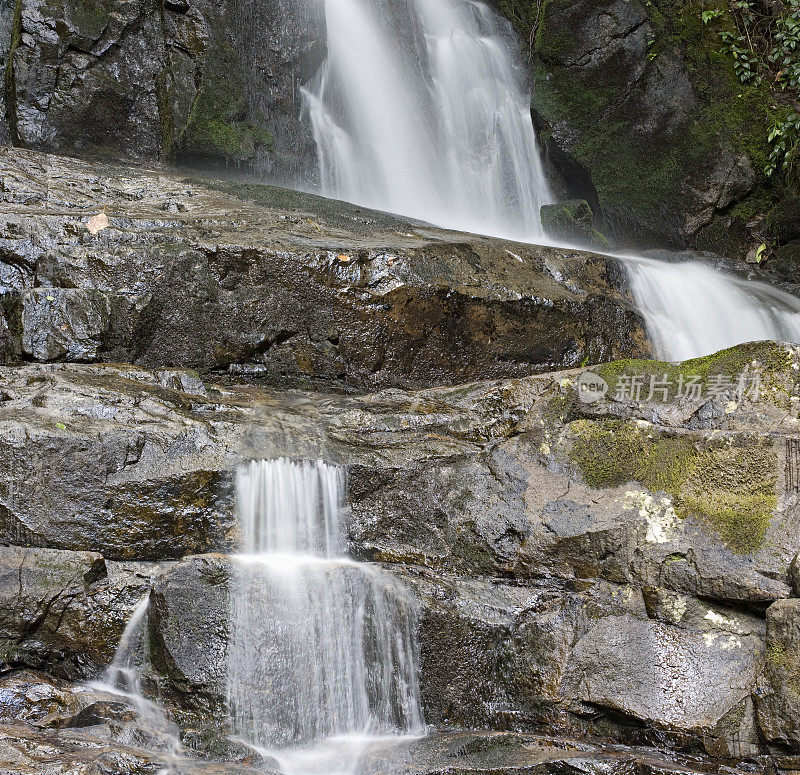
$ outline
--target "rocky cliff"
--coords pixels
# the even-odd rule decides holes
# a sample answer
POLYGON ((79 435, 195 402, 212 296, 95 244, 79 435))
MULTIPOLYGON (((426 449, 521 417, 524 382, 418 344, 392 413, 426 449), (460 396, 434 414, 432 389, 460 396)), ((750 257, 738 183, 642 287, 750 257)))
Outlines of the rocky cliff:
POLYGON ((7 361, 121 361, 153 367, 188 367, 219 375, 247 375, 298 385, 312 383, 334 390, 364 390, 393 385, 415 387, 521 374, 646 353, 649 348, 640 318, 625 287, 626 275, 614 259, 575 251, 545 248, 449 233, 339 203, 258 185, 86 163, 36 153, 0 149, 4 211, 0 218, 0 277, 3 305, 0 321, 0 352, 7 361), (104 213, 109 225, 93 235, 87 226, 90 217, 104 213))
MULTIPOLYGON (((580 399, 581 370, 414 392, 393 390, 364 397, 338 398, 201 382, 189 371, 156 372, 116 365, 31 365, 1 370, 0 453, 3 457, 0 592, 3 597, 1 707, 10 750, 24 750, 32 724, 49 754, 16 754, 32 772, 40 761, 68 760, 76 728, 121 757, 133 734, 139 748, 156 746, 156 731, 138 729, 136 709, 108 709, 109 698, 71 683, 97 677, 109 661, 135 606, 150 591, 148 684, 180 729, 185 745, 211 758, 246 761, 254 755, 225 740, 224 686, 231 563, 222 553, 237 545, 231 474, 242 460, 283 455, 337 461, 348 466, 348 531, 353 555, 391 570, 415 593, 419 608, 423 691, 427 720, 438 727, 564 734, 589 741, 665 747, 683 754, 790 770, 800 743, 794 673, 798 643, 795 560, 798 550, 796 448, 799 353, 781 345, 756 345, 675 367, 645 361, 616 363, 594 370, 605 379, 626 373, 703 379, 759 375, 760 394, 639 401, 609 395, 590 405, 580 399)), ((480 743, 509 768, 525 736, 480 743)), ((595 761, 601 750, 587 743, 581 754, 595 761)), ((522 760, 532 767, 540 754, 527 747, 522 760)))
MULTIPOLYGON (((772 99, 766 86, 742 85, 715 29, 707 29, 702 20, 703 4, 694 0, 679 3, 606 0, 599 2, 496 0, 495 7, 513 21, 520 36, 519 64, 531 72, 533 111, 554 189, 560 198, 588 200, 603 231, 624 245, 697 248, 742 258, 756 238, 780 245, 800 238, 796 228, 788 237, 750 233, 746 225, 797 191, 763 177, 772 99)), ((202 0, 127 0, 123 3, 76 0, 3 0, 0 4, 0 65, 5 75, 0 103, 0 143, 98 159, 168 160, 194 164, 245 168, 285 183, 314 185, 317 157, 309 129, 301 114, 300 89, 316 71, 326 52, 323 10, 321 3, 269 0, 217 3, 202 0)), ((795 249, 788 260, 790 277, 796 279, 795 249)))
POLYGON ((325 54, 322 9, 312 2, 260 2, 220 3, 192 0, 127 0, 123 2, 76 0, 4 0, 0 7, 0 64, 4 71, 2 140, 18 145, 94 158, 156 160, 165 158, 209 164, 244 164, 284 180, 293 180, 301 167, 314 167, 313 141, 301 123, 298 84, 309 79, 325 54))
POLYGON ((239 541, 232 484, 237 465, 248 460, 281 456, 339 462, 348 470, 347 532, 352 556, 395 573, 413 593, 418 609, 425 718, 440 733, 393 750, 365 751, 364 773, 792 772, 800 767, 798 551, 800 351, 780 344, 752 344, 680 365, 632 359, 647 353, 647 342, 613 259, 449 233, 321 199, 222 180, 86 163, 31 152, 4 150, 0 244, 5 359, 0 374, 0 759, 8 772, 152 773, 171 763, 177 772, 241 773, 274 769, 277 763, 229 738, 224 704, 231 553, 239 541), (96 685, 146 595, 143 688, 164 713, 96 685), (173 731, 183 743, 178 759, 170 751, 173 731))

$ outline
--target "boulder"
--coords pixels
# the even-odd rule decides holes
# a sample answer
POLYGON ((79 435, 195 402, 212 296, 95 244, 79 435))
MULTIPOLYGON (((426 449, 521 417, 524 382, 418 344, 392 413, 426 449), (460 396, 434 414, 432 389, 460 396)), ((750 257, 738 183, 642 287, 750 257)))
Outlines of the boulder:
POLYGON ((611 244, 594 226, 594 215, 588 203, 584 200, 570 200, 553 205, 546 205, 541 208, 542 225, 545 232, 553 239, 570 244, 579 244, 600 250, 611 250, 611 244))
POLYGON ((361 392, 390 386, 417 387, 519 375, 649 352, 643 323, 628 292, 625 271, 614 259, 590 254, 453 234, 348 205, 271 187, 104 166, 10 149, 0 151, 4 201, 16 203, 0 220, 0 282, 5 288, 0 344, 8 359, 132 362, 152 368, 181 367, 286 385, 361 392), (92 234, 87 225, 99 209, 95 191, 101 188, 109 226, 92 234), (64 216, 52 216, 52 208, 63 208, 64 216))
POLYGON ((109 297, 95 290, 37 288, 26 292, 22 298, 22 353, 39 361, 54 361, 62 359, 73 361, 91 361, 96 359, 102 345, 102 338, 108 327, 111 309, 109 297))
POLYGON ((232 575, 232 560, 219 554, 188 558, 177 564, 161 577, 153 588, 149 613, 149 626, 152 634, 150 659, 153 671, 163 680, 167 700, 175 701, 183 712, 202 715, 205 727, 210 724, 223 727, 227 724, 226 709, 226 688, 230 606, 229 588, 232 575))

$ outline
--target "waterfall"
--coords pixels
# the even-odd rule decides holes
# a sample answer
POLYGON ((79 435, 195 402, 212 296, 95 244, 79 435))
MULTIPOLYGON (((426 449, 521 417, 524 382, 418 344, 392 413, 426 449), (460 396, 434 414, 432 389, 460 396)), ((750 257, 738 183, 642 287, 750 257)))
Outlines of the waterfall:
POLYGON ((251 745, 269 751, 287 773, 347 773, 350 760, 364 741, 377 737, 424 732, 418 682, 415 603, 408 592, 392 575, 345 558, 339 517, 345 492, 343 470, 321 462, 294 462, 282 459, 252 462, 237 472, 237 499, 245 553, 235 557, 236 569, 231 585, 231 626, 228 675, 228 706, 234 734, 251 745))
POLYGON ((511 30, 482 3, 458 0, 325 0, 328 57, 315 77, 303 90, 303 101, 317 145, 322 192, 329 196, 413 217, 451 228, 526 240, 541 238, 540 206, 552 200, 540 161, 530 114, 530 99, 507 45, 511 30))
POLYGON ((171 771, 171 763, 176 762, 182 750, 178 727, 169 720, 159 704, 145 697, 142 684, 143 669, 149 664, 149 652, 147 632, 147 618, 150 602, 149 592, 139 601, 125 627, 112 661, 100 679, 89 684, 90 688, 113 695, 121 699, 135 711, 137 716, 135 728, 122 727, 122 733, 115 739, 127 745, 141 745, 144 739, 151 749, 168 753, 168 766, 159 771, 156 775, 165 775, 171 771))
MULTIPOLYGON (((543 242, 539 208, 552 200, 541 164, 523 80, 513 65, 508 26, 483 3, 472 0, 325 0, 329 56, 302 94, 317 146, 322 194, 421 219, 448 228, 535 243, 543 242)), ((634 298, 644 316, 656 356, 669 361, 700 356, 743 342, 766 339, 800 342, 800 300, 763 284, 748 283, 701 264, 616 256, 627 266, 634 298)))
POLYGON ((800 299, 763 283, 747 281, 723 273, 698 261, 674 263, 634 257, 624 258, 627 267, 633 293, 642 312, 657 356, 664 360, 679 361, 707 354, 748 341, 765 340, 800 342, 800 299))

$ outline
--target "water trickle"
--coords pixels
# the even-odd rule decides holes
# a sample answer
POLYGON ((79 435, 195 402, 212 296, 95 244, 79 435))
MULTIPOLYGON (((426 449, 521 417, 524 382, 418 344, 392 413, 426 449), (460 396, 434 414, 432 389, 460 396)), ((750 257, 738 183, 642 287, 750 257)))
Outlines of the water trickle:
MULTIPOLYGON (((532 243, 547 241, 541 230, 540 207, 552 200, 540 160, 524 82, 513 65, 507 25, 483 3, 472 0, 325 0, 329 55, 314 78, 303 90, 304 109, 310 120, 318 150, 322 194, 413 217, 445 227, 532 243)), ((672 360, 701 356, 741 342, 764 339, 800 342, 800 300, 762 284, 749 284, 703 265, 622 258, 630 274, 632 292, 644 316, 658 357, 672 360)))
POLYGON ((345 558, 339 518, 344 490, 343 470, 320 462, 297 463, 285 459, 253 462, 238 472, 237 493, 245 553, 236 557, 236 570, 231 583, 231 631, 228 678, 228 703, 234 734, 250 744, 270 751, 288 773, 347 772, 365 741, 381 735, 418 734, 424 730, 418 687, 414 603, 407 590, 389 574, 345 558))
POLYGON ((143 672, 149 661, 148 640, 146 636, 147 620, 150 598, 148 593, 138 603, 126 625, 112 661, 100 679, 89 684, 91 688, 113 695, 121 699, 136 712, 137 718, 134 726, 125 727, 118 738, 119 742, 132 745, 140 745, 144 742, 150 749, 168 753, 168 765, 157 774, 166 775, 171 771, 172 764, 177 761, 181 751, 178 728, 168 719, 160 705, 145 696, 142 683, 143 672))

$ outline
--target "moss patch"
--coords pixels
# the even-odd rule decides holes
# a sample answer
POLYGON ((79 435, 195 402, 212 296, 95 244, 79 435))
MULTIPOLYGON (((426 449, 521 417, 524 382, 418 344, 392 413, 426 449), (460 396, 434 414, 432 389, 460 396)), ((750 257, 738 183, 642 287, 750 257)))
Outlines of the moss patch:
POLYGON ((617 487, 634 480, 652 491, 663 491, 672 497, 677 517, 694 516, 713 528, 723 541, 738 553, 751 553, 762 546, 776 505, 777 459, 772 442, 748 435, 714 440, 693 435, 672 435, 631 422, 616 420, 601 421, 579 420, 568 426, 568 436, 571 440, 570 459, 588 485, 595 488, 617 487))
POLYGON ((248 162, 253 160, 260 149, 272 150, 275 138, 255 117, 249 115, 246 97, 246 88, 241 76, 242 65, 237 51, 231 43, 218 44, 208 55, 198 96, 180 139, 180 154, 184 156, 235 162, 248 162))
MULTIPOLYGON (((708 0, 630 0, 621 29, 630 27, 631 43, 626 46, 624 33, 603 52, 603 64, 593 64, 583 54, 591 27, 582 24, 597 12, 592 3, 576 3, 572 0, 545 0, 542 4, 526 0, 495 0, 500 11, 510 18, 525 41, 530 41, 535 80, 533 107, 546 125, 570 127, 569 154, 588 171, 608 230, 644 243, 674 242, 685 226, 683 213, 687 182, 717 168, 721 149, 748 156, 756 170, 761 169, 769 156, 767 137, 772 103, 767 88, 742 85, 734 71, 732 58, 723 52, 719 32, 702 23, 701 12, 708 9, 708 0), (653 104, 664 89, 657 84, 672 81, 679 71, 687 73, 695 103, 681 126, 671 125, 653 104), (645 24, 633 29, 639 19, 645 24)), ((619 6, 607 1, 610 18, 620 13, 619 6)), ((683 100, 679 90, 668 98, 683 100)), ((729 18, 714 23, 733 25, 729 18)))
MULTIPOLYGON (((707 356, 679 363, 672 363, 649 360, 626 359, 601 365, 592 369, 608 383, 612 395, 619 379, 624 376, 642 376, 645 387, 642 398, 646 398, 650 377, 659 380, 666 378, 669 385, 666 396, 667 401, 676 399, 680 384, 685 385, 690 379, 696 379, 707 388, 710 380, 718 376, 724 377, 735 383, 744 375, 755 373, 760 375, 763 387, 777 380, 796 382, 796 378, 789 377, 791 356, 785 347, 773 342, 756 342, 736 346, 707 356)), ((663 394, 659 391, 655 396, 656 401, 663 399, 663 394)), ((786 386, 787 392, 792 390, 792 386, 786 386)))

